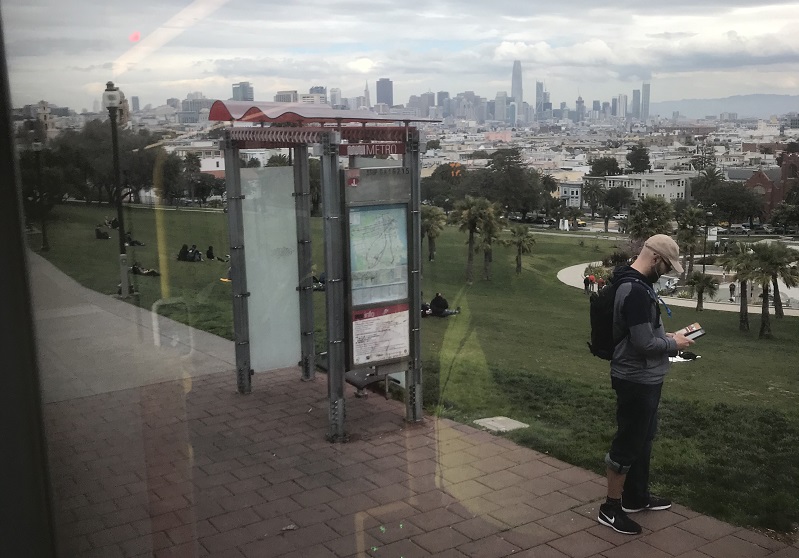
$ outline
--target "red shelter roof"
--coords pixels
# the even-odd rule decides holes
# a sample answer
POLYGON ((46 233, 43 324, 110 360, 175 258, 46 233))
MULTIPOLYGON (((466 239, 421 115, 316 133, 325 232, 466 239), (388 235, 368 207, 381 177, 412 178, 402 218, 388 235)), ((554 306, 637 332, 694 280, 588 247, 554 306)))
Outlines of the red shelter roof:
POLYGON ((433 122, 438 121, 424 118, 414 118, 398 115, 378 115, 368 111, 334 109, 328 105, 319 105, 300 103, 257 102, 251 101, 228 101, 216 100, 210 110, 209 121, 234 121, 274 123, 342 123, 385 123, 408 122, 433 122))

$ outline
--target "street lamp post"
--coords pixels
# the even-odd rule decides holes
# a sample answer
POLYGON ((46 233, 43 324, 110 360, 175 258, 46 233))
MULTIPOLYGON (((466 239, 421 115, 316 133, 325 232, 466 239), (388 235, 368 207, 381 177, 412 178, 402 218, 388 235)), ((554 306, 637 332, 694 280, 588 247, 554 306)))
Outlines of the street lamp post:
POLYGON ((116 203, 118 227, 120 279, 120 295, 125 299, 129 293, 128 269, 126 251, 124 218, 122 208, 122 194, 120 182, 120 169, 117 124, 117 117, 121 102, 121 95, 118 87, 114 86, 113 82, 109 81, 103 95, 104 105, 108 109, 111 125, 113 161, 114 189, 116 196, 116 203))
POLYGON ((42 180, 41 163, 41 153, 44 145, 38 141, 34 141, 31 146, 35 156, 37 182, 36 186, 39 198, 39 209, 41 212, 41 251, 49 251, 50 247, 47 232, 46 213, 49 200, 45 192, 42 180))

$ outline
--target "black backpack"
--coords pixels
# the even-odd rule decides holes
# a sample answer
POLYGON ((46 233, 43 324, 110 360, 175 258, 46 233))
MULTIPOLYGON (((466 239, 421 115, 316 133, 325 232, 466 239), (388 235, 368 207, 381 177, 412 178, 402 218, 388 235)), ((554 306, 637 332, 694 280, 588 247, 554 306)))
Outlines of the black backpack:
POLYGON ((591 340, 587 344, 592 354, 605 360, 611 360, 616 346, 621 340, 613 337, 613 316, 616 291, 621 284, 628 282, 638 282, 644 285, 639 279, 627 277, 613 283, 609 282, 598 293, 591 293, 589 302, 590 310, 591 340))

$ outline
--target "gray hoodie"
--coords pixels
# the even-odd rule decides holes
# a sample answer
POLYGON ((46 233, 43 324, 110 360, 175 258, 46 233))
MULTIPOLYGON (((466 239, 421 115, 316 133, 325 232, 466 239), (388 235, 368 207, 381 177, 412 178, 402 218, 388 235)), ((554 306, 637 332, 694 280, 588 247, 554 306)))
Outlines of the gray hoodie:
POLYGON ((668 358, 678 353, 675 339, 667 337, 660 315, 657 296, 652 288, 651 282, 643 275, 629 266, 620 266, 614 270, 612 282, 617 285, 621 279, 625 281, 618 285, 614 303, 614 338, 623 340, 616 345, 611 363, 611 376, 641 384, 661 384, 670 366, 668 358))

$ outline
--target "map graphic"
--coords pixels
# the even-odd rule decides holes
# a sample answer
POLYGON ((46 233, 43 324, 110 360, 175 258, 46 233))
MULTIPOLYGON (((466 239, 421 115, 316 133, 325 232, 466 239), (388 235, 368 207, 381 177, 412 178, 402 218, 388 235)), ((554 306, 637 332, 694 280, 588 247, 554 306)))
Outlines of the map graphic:
POLYGON ((408 291, 407 269, 408 261, 408 246, 406 212, 405 205, 387 205, 383 206, 356 207, 350 209, 350 246, 352 305, 356 306, 403 299, 407 297, 408 291))

